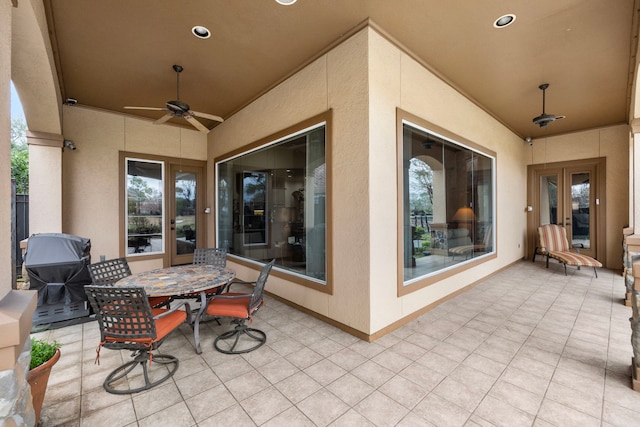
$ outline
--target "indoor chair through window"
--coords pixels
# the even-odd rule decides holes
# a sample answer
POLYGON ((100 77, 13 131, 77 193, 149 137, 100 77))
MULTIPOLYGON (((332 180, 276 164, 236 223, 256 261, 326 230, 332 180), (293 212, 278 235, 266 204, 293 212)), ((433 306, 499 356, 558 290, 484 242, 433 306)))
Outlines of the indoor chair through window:
POLYGON ((538 228, 538 242, 533 254, 533 263, 537 253, 546 256, 546 268, 549 268, 549 259, 552 258, 557 260, 564 265, 565 276, 567 274, 566 269, 566 265, 576 266, 579 270, 581 266, 592 267, 596 278, 597 274, 596 267, 600 268, 602 265, 598 260, 586 255, 571 251, 568 241, 565 228, 559 225, 553 224, 546 224, 538 228))
POLYGON ((131 350, 133 359, 112 371, 104 381, 103 386, 107 392, 115 394, 130 394, 149 389, 163 382, 173 375, 178 368, 179 362, 175 356, 151 353, 160 346, 169 333, 186 321, 190 323, 190 310, 186 301, 176 305, 172 309, 152 308, 143 287, 95 286, 91 285, 84 288, 98 321, 101 337, 96 359, 99 363, 100 349, 131 350), (142 369, 142 373, 132 373, 139 365, 142 369), (184 304, 185 310, 180 309, 184 304))
MULTIPOLYGON (((117 258, 90 264, 88 266, 89 273, 94 286, 111 286, 121 279, 132 274, 126 258, 117 258)), ((172 298, 163 296, 164 297, 149 297, 149 302, 152 307, 160 307, 164 306, 169 307, 172 298)))
MULTIPOLYGON (((208 298, 205 312, 209 315, 220 318, 225 317, 232 318, 231 325, 235 324, 235 328, 220 335, 214 340, 214 346, 218 351, 228 354, 238 354, 250 352, 262 346, 266 341, 266 334, 260 330, 248 327, 245 322, 251 322, 254 314, 264 303, 264 288, 271 270, 275 262, 275 258, 263 266, 257 280, 253 282, 233 281, 225 288, 226 292, 208 298), (241 284, 253 286, 249 293, 229 292, 230 287, 236 284, 241 284)), ((195 328, 199 327, 197 318, 195 328)))

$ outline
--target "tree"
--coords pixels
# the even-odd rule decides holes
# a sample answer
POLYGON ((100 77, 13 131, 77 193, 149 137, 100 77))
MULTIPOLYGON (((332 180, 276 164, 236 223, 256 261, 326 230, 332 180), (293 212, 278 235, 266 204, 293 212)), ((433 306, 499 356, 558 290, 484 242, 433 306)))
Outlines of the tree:
POLYGON ((29 166, 28 147, 26 137, 27 126, 23 119, 14 119, 11 123, 10 141, 11 145, 11 177, 16 179, 16 193, 21 194, 28 194, 29 190, 29 166))
POLYGON ((421 160, 413 157, 410 161, 409 176, 409 185, 411 209, 412 210, 424 211, 426 213, 432 213, 433 207, 433 171, 428 165, 421 160))

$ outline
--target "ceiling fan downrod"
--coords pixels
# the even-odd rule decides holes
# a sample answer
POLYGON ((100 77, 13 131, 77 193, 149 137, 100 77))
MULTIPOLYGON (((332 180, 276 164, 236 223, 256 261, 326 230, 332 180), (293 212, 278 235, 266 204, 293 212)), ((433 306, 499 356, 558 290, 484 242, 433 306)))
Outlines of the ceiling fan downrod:
POLYGON ((549 86, 549 84, 548 83, 544 83, 539 86, 539 89, 541 89, 543 93, 542 112, 543 117, 545 114, 545 100, 546 90, 549 86))
POLYGON ((174 63, 173 68, 176 73, 177 83, 177 99, 179 102, 180 98, 179 93, 180 89, 179 82, 180 73, 182 72, 184 68, 182 66, 175 64, 174 63))

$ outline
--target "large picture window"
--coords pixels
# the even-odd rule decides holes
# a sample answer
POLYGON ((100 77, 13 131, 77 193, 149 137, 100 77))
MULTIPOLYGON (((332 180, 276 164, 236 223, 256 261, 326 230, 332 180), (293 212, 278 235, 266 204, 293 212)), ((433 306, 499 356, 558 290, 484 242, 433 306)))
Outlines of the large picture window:
POLYGON ((402 203, 402 256, 401 260, 404 286, 409 285, 428 277, 495 252, 494 158, 449 137, 406 120, 402 120, 402 142, 401 146, 402 164, 402 203))
POLYGON ((226 248, 229 254, 264 263, 276 258, 276 266, 324 285, 327 279, 326 252, 326 153, 325 149, 326 131, 326 122, 321 122, 265 143, 254 149, 216 163, 217 207, 217 245, 226 248))
POLYGON ((130 158, 126 158, 126 195, 127 199, 126 214, 126 229, 127 255, 162 253, 164 249, 164 166, 163 162, 130 158))

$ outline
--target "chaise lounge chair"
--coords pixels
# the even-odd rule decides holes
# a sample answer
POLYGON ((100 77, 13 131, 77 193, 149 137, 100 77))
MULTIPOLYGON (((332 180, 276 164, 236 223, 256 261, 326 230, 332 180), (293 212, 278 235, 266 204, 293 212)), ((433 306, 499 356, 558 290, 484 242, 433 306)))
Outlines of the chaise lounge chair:
POLYGON ((602 265, 598 260, 586 255, 571 251, 568 242, 565 228, 555 224, 547 224, 538 228, 538 242, 533 254, 533 262, 535 262, 536 253, 546 256, 546 269, 549 265, 549 258, 556 259, 564 265, 566 275, 566 265, 575 266, 580 270, 580 266, 593 267, 596 279, 597 275, 596 267, 600 268, 602 265))

